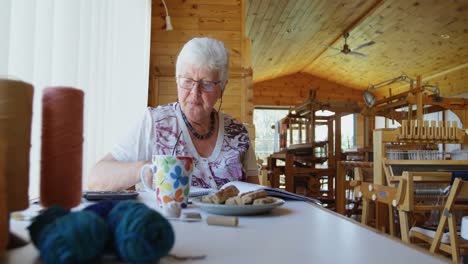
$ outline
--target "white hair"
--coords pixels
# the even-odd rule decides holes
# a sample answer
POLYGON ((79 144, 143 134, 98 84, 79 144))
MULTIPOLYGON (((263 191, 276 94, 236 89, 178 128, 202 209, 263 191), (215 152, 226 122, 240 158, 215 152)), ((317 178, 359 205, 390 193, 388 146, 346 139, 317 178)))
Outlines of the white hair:
POLYGON ((227 50, 222 42, 212 38, 204 37, 200 38, 193 38, 184 45, 178 56, 176 64, 176 77, 180 76, 185 70, 186 65, 189 64, 212 71, 217 71, 219 76, 220 81, 222 81, 222 90, 224 90, 224 85, 228 79, 229 61, 229 55, 227 50))

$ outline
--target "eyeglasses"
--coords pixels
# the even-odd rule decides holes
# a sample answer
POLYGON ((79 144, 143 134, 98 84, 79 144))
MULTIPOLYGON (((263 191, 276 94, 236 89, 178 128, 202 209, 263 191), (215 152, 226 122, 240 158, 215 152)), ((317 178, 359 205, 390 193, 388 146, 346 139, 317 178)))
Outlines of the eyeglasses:
POLYGON ((209 81, 201 80, 197 81, 190 78, 182 77, 178 77, 179 79, 179 84, 181 88, 188 90, 191 90, 197 82, 203 92, 213 92, 218 84, 219 84, 223 81, 219 81, 213 82, 215 81, 209 81))

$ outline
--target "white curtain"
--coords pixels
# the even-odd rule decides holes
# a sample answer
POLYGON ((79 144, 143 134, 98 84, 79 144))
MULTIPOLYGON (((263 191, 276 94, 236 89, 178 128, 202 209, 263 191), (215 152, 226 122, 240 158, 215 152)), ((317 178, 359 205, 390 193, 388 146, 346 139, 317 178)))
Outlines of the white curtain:
POLYGON ((34 97, 29 193, 31 198, 37 197, 39 192, 41 113, 42 89, 46 86, 70 86, 82 89, 85 93, 83 173, 83 182, 86 187, 86 176, 91 166, 99 159, 106 154, 124 133, 129 124, 134 123, 142 114, 147 104, 149 67, 151 15, 151 0, 0 0, 0 75, 5 75, 31 83, 35 86, 34 97))

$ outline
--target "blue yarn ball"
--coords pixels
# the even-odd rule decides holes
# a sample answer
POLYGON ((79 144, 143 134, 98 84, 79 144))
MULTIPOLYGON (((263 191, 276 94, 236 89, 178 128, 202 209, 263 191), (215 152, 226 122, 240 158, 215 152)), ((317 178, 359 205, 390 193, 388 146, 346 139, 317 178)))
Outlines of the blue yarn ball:
POLYGON ((109 213, 121 200, 103 200, 91 205, 90 205, 82 210, 94 212, 105 220, 106 220, 109 213))
POLYGON ((43 263, 89 263, 96 260, 100 255, 109 239, 110 235, 110 231, 108 226, 104 220, 93 212, 85 211, 80 211, 67 214, 57 218, 50 223, 39 227, 35 236, 30 232, 32 238, 40 252, 43 263))
POLYGON ((137 263, 158 262, 160 258, 168 255, 173 246, 175 241, 175 237, 173 229, 170 223, 160 214, 156 211, 151 209, 144 204, 133 201, 122 201, 115 206, 108 215, 108 223, 113 231, 115 240, 114 243, 115 248, 120 258, 127 262, 137 263))
MULTIPOLYGON (((122 201, 123 200, 103 200, 88 206, 83 209, 84 211, 88 211, 93 212, 102 218, 107 224, 107 218, 109 214, 109 213, 118 203, 122 201)), ((110 232, 109 237, 110 235, 110 237, 107 244, 104 249, 104 254, 108 254, 115 255, 114 246, 114 241, 113 232, 110 232)))
POLYGON ((47 225, 51 223, 57 219, 66 215, 69 213, 69 210, 56 206, 54 206, 47 209, 33 219, 33 221, 29 227, 28 225, 28 228, 32 241, 37 248, 38 246, 38 238, 45 227, 47 225))

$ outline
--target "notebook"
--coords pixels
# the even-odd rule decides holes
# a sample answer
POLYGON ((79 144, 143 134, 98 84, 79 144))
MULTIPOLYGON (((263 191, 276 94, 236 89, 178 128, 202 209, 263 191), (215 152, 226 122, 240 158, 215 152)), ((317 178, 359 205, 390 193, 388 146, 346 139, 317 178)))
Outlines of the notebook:
POLYGON ((189 197, 197 197, 206 195, 211 194, 211 193, 216 191, 217 190, 204 188, 192 186, 190 188, 189 197))

